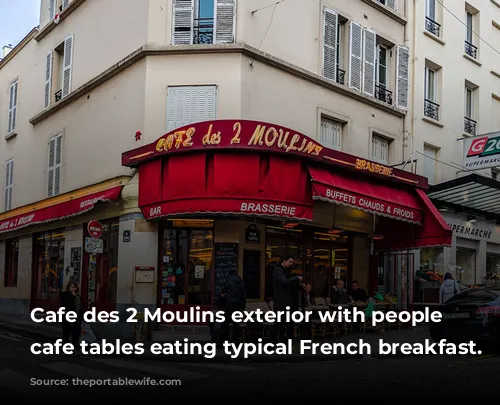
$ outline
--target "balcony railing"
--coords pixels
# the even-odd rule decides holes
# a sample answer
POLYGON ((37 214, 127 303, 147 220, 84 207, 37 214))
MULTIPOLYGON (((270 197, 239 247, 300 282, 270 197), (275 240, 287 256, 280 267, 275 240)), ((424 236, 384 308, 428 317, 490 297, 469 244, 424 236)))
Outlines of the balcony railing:
POLYGON ((214 37, 214 18, 200 18, 194 19, 193 36, 193 44, 212 44, 214 37))
POLYGON ((477 47, 469 42, 465 40, 464 44, 464 48, 465 54, 475 59, 477 59, 477 47))
POLYGON ((338 84, 344 85, 345 83, 345 70, 343 70, 339 68, 337 68, 337 73, 336 80, 338 84))
POLYGON ((428 17, 426 17, 425 24, 425 29, 429 32, 438 37, 440 36, 440 31, 441 25, 435 21, 428 17))
POLYGON ((61 100, 62 98, 62 89, 58 91, 55 94, 55 102, 57 102, 61 100))
POLYGON ((464 117, 464 132, 471 135, 476 135, 476 133, 477 121, 474 120, 467 117, 464 117))
POLYGON ((381 101, 390 105, 392 105, 393 101, 393 93, 385 88, 384 86, 376 85, 375 88, 375 98, 381 101))
POLYGON ((434 120, 439 120, 439 111, 440 105, 432 101, 425 99, 424 102, 424 114, 425 116, 434 120))

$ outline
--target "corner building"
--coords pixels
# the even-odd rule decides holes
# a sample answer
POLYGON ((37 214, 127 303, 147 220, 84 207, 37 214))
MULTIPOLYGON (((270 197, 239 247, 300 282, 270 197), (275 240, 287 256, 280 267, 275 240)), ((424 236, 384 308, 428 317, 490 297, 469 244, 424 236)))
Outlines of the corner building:
MULTIPOLYGON (((258 304, 272 297, 271 271, 281 253, 290 252, 298 259, 294 273, 303 274, 318 296, 328 297, 333 279, 357 280, 367 290, 377 289, 382 256, 375 252, 437 244, 450 244, 449 229, 421 192, 427 187, 426 180, 401 169, 412 151, 407 138, 409 73, 406 2, 355 1, 283 2, 271 7, 267 1, 203 0, 108 0, 100 3, 98 13, 90 0, 56 1, 42 0, 40 28, 34 30, 0 62, 1 104, 11 106, 0 118, 5 132, 0 158, 4 163, 5 193, 4 210, 0 218, 1 313, 24 318, 32 307, 56 308, 58 294, 71 277, 79 282, 86 306, 123 311, 128 307, 186 308, 194 305, 209 306, 228 269, 235 268, 244 277, 250 301, 258 304), (98 220, 104 230, 99 238, 89 237, 88 222, 98 220)), ((130 325, 95 325, 107 334, 129 337, 133 331, 130 325)), ((409 303, 411 296, 394 268, 388 289, 405 291, 402 300, 409 303)))

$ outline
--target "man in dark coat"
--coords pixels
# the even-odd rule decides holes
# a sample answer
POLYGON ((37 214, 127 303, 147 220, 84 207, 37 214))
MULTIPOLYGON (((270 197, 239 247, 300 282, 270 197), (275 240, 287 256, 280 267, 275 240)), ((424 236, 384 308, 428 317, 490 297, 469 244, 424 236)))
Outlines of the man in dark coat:
MULTIPOLYGON (((238 276, 236 271, 230 270, 228 279, 220 291, 223 298, 224 304, 223 308, 224 312, 225 321, 222 323, 220 333, 220 339, 219 344, 229 339, 229 324, 232 323, 231 317, 234 312, 239 311, 244 311, 246 306, 246 289, 242 278, 238 276)), ((239 325, 233 325, 233 336, 239 332, 239 325)))
MULTIPOLYGON (((281 259, 281 263, 277 265, 273 272, 273 307, 274 311, 285 311, 287 306, 290 307, 291 311, 297 310, 298 298, 298 285, 302 280, 302 276, 290 277, 290 270, 293 266, 294 260, 291 255, 286 255, 281 259)), ((288 323, 282 322, 274 322, 272 334, 274 342, 283 341, 287 339, 293 339, 294 326, 293 322, 288 323)))

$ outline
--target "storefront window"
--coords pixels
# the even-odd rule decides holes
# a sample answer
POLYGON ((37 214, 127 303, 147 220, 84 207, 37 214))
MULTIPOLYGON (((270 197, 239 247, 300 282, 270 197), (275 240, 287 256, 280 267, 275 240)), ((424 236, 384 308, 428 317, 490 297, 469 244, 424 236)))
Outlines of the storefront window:
POLYGON ((442 272, 444 265, 444 252, 443 248, 427 248, 420 250, 420 270, 425 272, 429 271, 434 272, 442 272))
POLYGON ((20 239, 16 238, 5 240, 5 267, 4 282, 4 286, 9 287, 13 287, 17 286, 18 276, 18 266, 19 244, 19 240, 20 239))
POLYGON ((64 230, 57 230, 50 232, 42 233, 35 236, 35 253, 34 284, 35 288, 33 292, 35 296, 34 298, 39 301, 38 305, 44 307, 52 304, 56 305, 59 301, 60 292, 64 289, 64 259, 65 237, 64 230), (48 304, 47 301, 54 301, 48 304))
POLYGON ((487 280, 498 280, 500 277, 500 255, 491 253, 487 253, 487 262, 486 260, 487 265, 486 276, 487 280))
POLYGON ((169 223, 163 232, 162 266, 160 276, 161 289, 160 294, 162 305, 211 305, 212 301, 213 279, 213 229, 191 229, 187 228, 181 229, 176 228, 177 223, 169 223))
POLYGON ((476 281, 476 251, 471 249, 461 248, 457 248, 456 253, 456 280, 465 285, 474 285, 476 281))

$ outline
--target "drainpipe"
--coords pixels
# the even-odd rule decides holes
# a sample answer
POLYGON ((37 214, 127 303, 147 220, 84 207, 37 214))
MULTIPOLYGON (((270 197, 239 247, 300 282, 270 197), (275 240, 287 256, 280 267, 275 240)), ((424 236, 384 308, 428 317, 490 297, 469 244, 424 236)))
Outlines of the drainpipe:
POLYGON ((416 15, 417 11, 417 0, 413 0, 412 24, 413 32, 413 40, 411 44, 411 61, 412 59, 411 90, 412 95, 411 98, 411 112, 410 116, 411 122, 411 168, 412 173, 416 173, 417 165, 414 161, 415 161, 415 87, 416 55, 417 33, 416 15))

